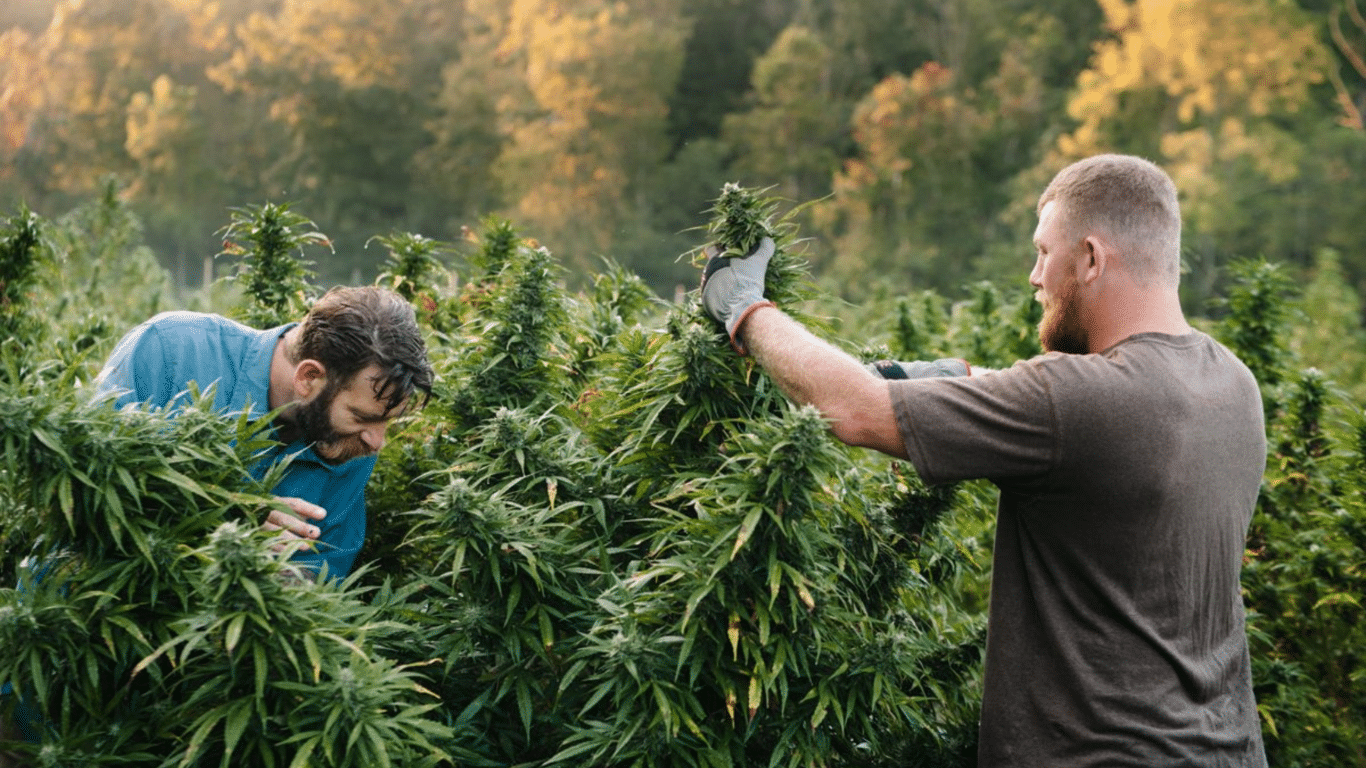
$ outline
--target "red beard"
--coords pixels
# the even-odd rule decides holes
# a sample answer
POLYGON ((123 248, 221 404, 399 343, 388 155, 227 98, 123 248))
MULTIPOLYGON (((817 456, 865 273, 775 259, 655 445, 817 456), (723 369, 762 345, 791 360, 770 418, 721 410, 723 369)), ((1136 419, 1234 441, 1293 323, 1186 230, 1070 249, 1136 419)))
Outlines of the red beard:
POLYGON ((1081 321, 1077 297, 1080 286, 1075 277, 1069 277, 1057 296, 1043 302, 1044 315, 1039 325, 1039 338, 1041 345, 1045 351, 1073 354, 1085 354, 1090 352, 1088 334, 1081 321))

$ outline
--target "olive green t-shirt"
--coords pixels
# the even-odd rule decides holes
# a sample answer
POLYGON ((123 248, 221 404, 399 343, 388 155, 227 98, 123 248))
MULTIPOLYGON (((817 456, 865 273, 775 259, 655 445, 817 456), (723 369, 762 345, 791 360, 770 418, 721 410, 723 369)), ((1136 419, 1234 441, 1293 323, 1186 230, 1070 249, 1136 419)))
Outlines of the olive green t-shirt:
POLYGON ((1186 335, 1139 334, 1095 355, 1047 354, 999 371, 961 378, 889 381, 898 424, 909 457, 927 483, 987 477, 1000 488, 993 566, 979 754, 979 766, 1266 766, 1252 687, 1239 576, 1248 528, 1266 464, 1265 431, 1258 385, 1244 364, 1209 336, 1198 332, 1186 335))

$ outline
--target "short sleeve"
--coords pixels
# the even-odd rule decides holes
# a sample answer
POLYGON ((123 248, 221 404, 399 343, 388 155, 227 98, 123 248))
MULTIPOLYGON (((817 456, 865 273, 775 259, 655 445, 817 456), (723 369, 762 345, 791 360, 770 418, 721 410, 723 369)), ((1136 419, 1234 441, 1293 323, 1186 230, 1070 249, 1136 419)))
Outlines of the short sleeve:
POLYGON ((935 484, 980 478, 998 481, 1024 478, 1045 474, 1058 462, 1057 415, 1051 396, 1048 376, 1037 358, 1006 369, 967 377, 891 381, 889 386, 898 427, 909 458, 925 482, 935 484))

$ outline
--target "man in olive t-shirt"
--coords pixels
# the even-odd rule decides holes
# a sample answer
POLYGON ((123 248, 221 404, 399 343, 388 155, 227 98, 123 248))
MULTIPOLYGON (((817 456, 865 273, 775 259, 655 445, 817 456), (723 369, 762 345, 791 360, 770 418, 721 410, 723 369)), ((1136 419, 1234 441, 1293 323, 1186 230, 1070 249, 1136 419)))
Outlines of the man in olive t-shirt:
POLYGON ((890 382, 891 398, 909 458, 928 483, 987 477, 1001 488, 996 534, 980 747, 983 765, 1263 765, 1239 586, 1244 539, 1265 464, 1265 440, 1257 385, 1244 365, 1205 334, 1169 335, 1150 333, 1133 336, 1096 355, 1051 354, 970 378, 890 382))
POLYGON ((1239 579, 1244 542, 1265 466, 1265 432, 1257 384, 1245 366, 1223 346, 1187 325, 1178 298, 1181 221, 1171 178, 1150 162, 1129 156, 1101 155, 1071 164, 1056 176, 1037 202, 1036 261, 1029 279, 1044 310, 1038 334, 1046 354, 1000 371, 925 379, 901 378, 897 363, 868 367, 813 335, 763 297, 764 275, 775 245, 767 237, 749 255, 713 251, 703 276, 702 299, 710 314, 725 325, 738 352, 751 354, 790 399, 820 408, 839 440, 910 460, 928 483, 987 477, 1000 487, 979 748, 979 766, 1229 766, 1263 768, 1266 764, 1252 689, 1239 579))

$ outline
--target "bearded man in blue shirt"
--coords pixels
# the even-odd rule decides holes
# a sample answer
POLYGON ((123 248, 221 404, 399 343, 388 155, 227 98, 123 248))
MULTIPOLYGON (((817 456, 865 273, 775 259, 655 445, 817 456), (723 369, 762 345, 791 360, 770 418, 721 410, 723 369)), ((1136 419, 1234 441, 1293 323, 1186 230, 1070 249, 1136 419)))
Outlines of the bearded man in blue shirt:
MULTIPOLYGON (((214 387, 214 408, 225 414, 249 413, 255 419, 276 411, 274 438, 280 443, 256 463, 251 474, 259 480, 280 460, 291 460, 283 478, 271 491, 293 514, 274 509, 264 525, 287 540, 304 540, 290 560, 306 574, 335 580, 348 575, 364 542, 366 527, 365 489, 390 421, 429 397, 434 377, 412 306, 395 293, 376 287, 334 288, 313 305, 302 321, 260 331, 218 315, 181 311, 161 313, 137 326, 121 339, 96 381, 98 390, 112 395, 115 407, 157 407, 173 412, 191 402, 193 383, 202 392, 214 387)), ((17 737, 36 743, 42 717, 19 702, 13 722, 0 719, 0 741, 17 737)), ((0 751, 0 768, 19 764, 14 756, 0 751)), ((0 698, 13 695, 7 682, 0 690, 0 698)))
POLYGON ((159 314, 130 331, 119 343, 96 381, 100 390, 114 393, 116 407, 143 404, 175 410, 189 402, 192 381, 203 392, 213 385, 215 410, 260 417, 277 410, 275 439, 282 443, 256 464, 252 474, 260 478, 278 461, 291 458, 285 477, 272 491, 294 514, 273 510, 265 525, 287 539, 308 540, 292 561, 310 573, 339 579, 350 572, 364 541, 366 526, 365 489, 390 421, 429 396, 434 376, 412 306, 395 293, 374 286, 333 289, 315 303, 301 322, 259 331, 218 315, 179 311, 159 314))

